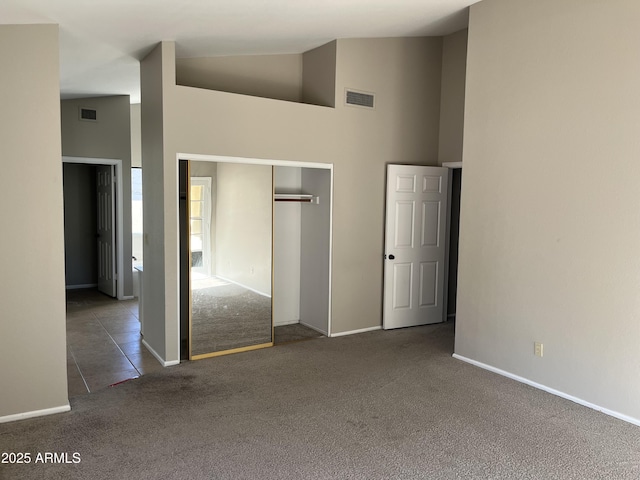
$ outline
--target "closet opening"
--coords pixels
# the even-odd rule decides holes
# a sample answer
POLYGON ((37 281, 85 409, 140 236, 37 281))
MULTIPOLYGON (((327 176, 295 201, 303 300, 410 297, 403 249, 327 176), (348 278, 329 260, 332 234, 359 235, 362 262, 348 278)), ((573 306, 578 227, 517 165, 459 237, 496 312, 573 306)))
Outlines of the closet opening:
POLYGON ((180 289, 180 348, 182 360, 194 360, 316 338, 330 335, 332 165, 201 156, 179 163, 180 289))

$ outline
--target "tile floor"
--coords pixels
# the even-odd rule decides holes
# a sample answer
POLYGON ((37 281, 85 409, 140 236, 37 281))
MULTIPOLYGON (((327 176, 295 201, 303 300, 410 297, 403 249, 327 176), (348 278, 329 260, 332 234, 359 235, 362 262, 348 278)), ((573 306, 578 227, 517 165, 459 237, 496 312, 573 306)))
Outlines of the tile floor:
POLYGON ((94 289, 67 290, 67 364, 69 397, 84 394, 163 368, 141 343, 140 326, 138 319, 138 300, 119 301, 103 294, 94 289))

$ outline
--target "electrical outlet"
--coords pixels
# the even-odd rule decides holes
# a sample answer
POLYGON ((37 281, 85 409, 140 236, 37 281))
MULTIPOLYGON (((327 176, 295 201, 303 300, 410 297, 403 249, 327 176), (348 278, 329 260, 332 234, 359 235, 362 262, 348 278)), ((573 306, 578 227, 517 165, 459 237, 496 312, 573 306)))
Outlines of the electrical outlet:
POLYGON ((543 357, 543 344, 538 342, 535 342, 534 345, 534 352, 535 356, 542 357, 543 357))

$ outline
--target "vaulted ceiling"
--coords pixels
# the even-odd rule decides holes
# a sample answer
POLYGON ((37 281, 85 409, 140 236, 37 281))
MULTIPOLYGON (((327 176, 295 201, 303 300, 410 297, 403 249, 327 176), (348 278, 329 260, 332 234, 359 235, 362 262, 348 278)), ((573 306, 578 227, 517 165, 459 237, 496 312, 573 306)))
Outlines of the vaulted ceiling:
POLYGON ((337 38, 355 38, 446 35, 466 27, 468 20, 467 7, 479 0, 187 0, 93 0, 82 2, 75 0, 3 0, 0 4, 0 24, 57 23, 60 29, 61 97, 66 98, 111 94, 130 94, 134 103, 139 101, 139 62, 158 41, 174 40, 178 57, 223 56, 227 55, 301 53, 337 38))

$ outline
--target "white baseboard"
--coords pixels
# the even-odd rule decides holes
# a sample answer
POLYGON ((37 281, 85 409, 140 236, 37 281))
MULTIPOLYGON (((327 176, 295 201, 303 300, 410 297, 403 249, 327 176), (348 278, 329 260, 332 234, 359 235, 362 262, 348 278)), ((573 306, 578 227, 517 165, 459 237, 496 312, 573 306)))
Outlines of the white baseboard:
POLYGON ((270 298, 271 298, 271 295, 264 293, 233 280, 217 275, 212 275, 212 277, 215 277, 220 279, 221 280, 234 284, 251 291, 265 297, 270 298))
POLYGON ((79 284, 77 285, 66 285, 65 288, 67 290, 83 289, 90 288, 94 288, 98 286, 98 284, 79 284))
POLYGON ((119 300, 131 300, 135 298, 132 294, 131 296, 124 296, 119 300))
POLYGON ((166 361, 146 342, 143 338, 141 342, 145 347, 164 367, 175 366, 173 365, 177 365, 181 362, 179 360, 171 361, 166 361))
POLYGON ((61 413, 67 412, 71 410, 70 404, 66 403, 68 404, 62 406, 39 410, 9 415, 0 417, 0 423, 4 423, 16 421, 31 418, 61 413))
POLYGON ((470 359, 454 353, 452 356, 457 359, 478 367, 525 384, 544 391, 597 411, 635 425, 640 426, 640 420, 618 412, 596 405, 592 403, 571 395, 546 386, 495 367, 470 359))
POLYGON ((374 326, 376 327, 372 327, 361 329, 349 331, 336 333, 333 333, 329 336, 333 337, 337 337, 355 334, 363 333, 377 330, 381 330, 382 326, 374 326))

